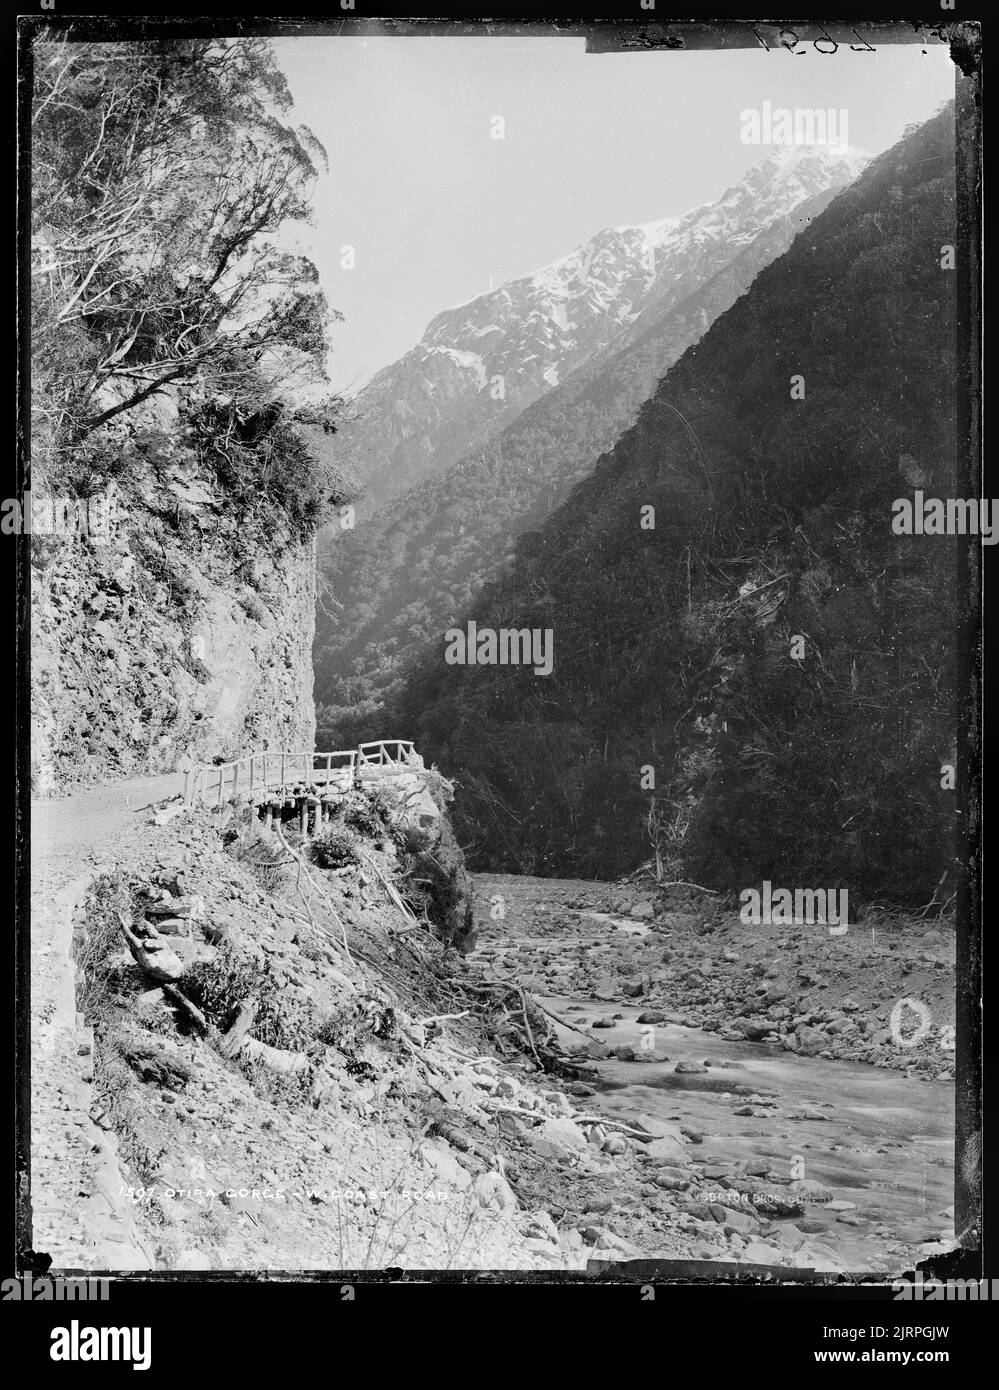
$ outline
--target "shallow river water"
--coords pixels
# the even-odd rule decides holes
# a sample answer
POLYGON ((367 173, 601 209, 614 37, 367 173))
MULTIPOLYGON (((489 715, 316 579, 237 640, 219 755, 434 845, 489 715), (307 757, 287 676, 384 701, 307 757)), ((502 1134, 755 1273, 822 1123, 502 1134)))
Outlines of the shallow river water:
MULTIPOLYGON (((703 1170, 701 1194, 711 1191, 711 1178, 739 1172, 745 1162, 790 1179, 804 1179, 822 1189, 806 1202, 804 1220, 812 1235, 851 1271, 898 1273, 953 1242, 954 1085, 868 1064, 803 1056, 769 1043, 723 1040, 718 1034, 687 1025, 684 1014, 662 1009, 670 1021, 649 1026, 636 1021, 648 1005, 603 995, 544 995, 532 976, 523 980, 549 1010, 581 1031, 558 1026, 559 1040, 569 1049, 586 1037, 614 1048, 629 1045, 638 1055, 653 1047, 666 1061, 597 1060, 587 1078, 596 1094, 575 1100, 577 1107, 640 1126, 654 1120, 693 1131, 701 1140, 688 1143, 688 1159, 703 1170), (707 1073, 677 1073, 679 1062, 710 1063, 707 1073), (596 1019, 614 1025, 592 1030, 596 1019)), ((559 937, 533 933, 528 908, 535 897, 533 921, 546 920, 555 882, 495 877, 484 892, 502 891, 519 929, 508 933, 491 933, 486 949, 491 969, 503 976, 561 948, 559 937)), ((576 923, 566 939, 578 955, 614 962, 619 934, 644 937, 651 929, 647 921, 591 910, 570 912, 576 923)), ((578 885, 563 884, 569 895, 578 885)))
MULTIPOLYGON (((724 1164, 752 1159, 767 1160, 774 1171, 811 1179, 832 1190, 835 1201, 853 1204, 845 1212, 816 1207, 814 1215, 828 1224, 825 1234, 854 1269, 899 1267, 899 1246, 913 1248, 947 1235, 952 1225, 953 1177, 953 1085, 909 1079, 904 1074, 857 1064, 796 1056, 765 1044, 725 1042, 712 1034, 678 1024, 656 1024, 653 1042, 669 1061, 640 1063, 612 1059, 600 1062, 593 1081, 598 1093, 585 1102, 593 1110, 626 1122, 650 1118, 689 1126, 704 1138, 690 1153, 697 1162, 724 1164), (707 1075, 676 1073, 679 1061, 714 1062, 707 1075), (760 1097, 751 1116, 737 1115, 750 1096, 760 1097)), ((612 1002, 558 996, 542 999, 553 1012, 576 1023, 622 1014, 613 1027, 593 1034, 612 1047, 629 1044, 638 1052, 648 1031, 635 1021, 642 1009, 612 1002)), ((570 1045, 579 1035, 559 1027, 560 1040, 570 1045)))

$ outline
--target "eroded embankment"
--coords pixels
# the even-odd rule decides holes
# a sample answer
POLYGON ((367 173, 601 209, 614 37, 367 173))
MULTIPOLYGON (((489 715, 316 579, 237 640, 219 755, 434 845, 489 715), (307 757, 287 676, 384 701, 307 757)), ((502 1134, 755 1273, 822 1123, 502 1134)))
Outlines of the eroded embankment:
POLYGON ((68 1033, 37 1052, 33 1104, 35 1245, 63 1268, 253 1269, 464 1268, 511 1269, 582 1268, 595 1245, 607 1259, 628 1254, 593 1214, 583 1231, 564 1219, 568 1205, 582 1219, 594 1181, 616 1176, 620 1160, 600 1150, 608 1129, 574 1122, 572 1102, 536 1066, 523 1040, 529 1028, 543 1049, 544 1015, 525 997, 523 1023, 462 959, 426 928, 436 884, 421 872, 421 834, 385 814, 385 802, 359 793, 320 853, 303 850, 292 826, 270 838, 247 815, 202 812, 165 821, 144 798, 142 811, 124 810, 120 793, 63 800, 55 815, 40 807, 36 828, 34 952, 39 980, 50 964, 54 990, 81 976, 73 1006, 93 1032, 93 1056, 81 1058, 68 1033), (112 1251, 77 1219, 97 1184, 85 1156, 68 1165, 60 1127, 73 1128, 83 1151, 95 1123, 111 1139, 120 1175, 114 1217, 128 1222, 135 1240, 112 1251), (49 890, 72 877, 74 903, 87 885, 77 916, 77 960, 48 950, 60 920, 49 890), (93 1069, 92 1089, 60 1088, 62 1073, 93 1069), (551 1165, 559 1156, 572 1161, 564 1175, 551 1165))
MULTIPOLYGON (((795 1269, 894 1271, 948 1233, 947 1082, 905 1081, 901 1052, 880 1069, 839 1062, 849 1046, 880 1048, 870 1025, 900 982, 938 1011, 946 989, 946 947, 928 941, 916 953, 888 945, 899 979, 805 942, 759 962, 721 913, 659 915, 632 889, 525 879, 479 878, 481 951, 464 960, 427 930, 418 838, 364 795, 318 862, 286 826, 284 846, 247 817, 203 812, 157 824, 148 785, 123 811, 120 796, 92 794, 41 813, 36 827, 34 971, 66 1003, 65 949, 54 947, 60 887, 83 904, 76 912, 83 981, 71 1029, 51 1028, 34 1066, 36 1248, 71 1268, 247 1269, 583 1269, 590 1260, 711 1259, 795 1269), (120 1183, 105 1229, 123 1222, 110 1250, 83 1218, 100 1183, 87 1154, 94 1124, 111 1143, 120 1183), (801 1057, 773 1042, 748 1043, 739 1016, 776 1023, 776 1039, 802 1014, 828 1041, 815 1059, 801 1057), (816 995, 766 1002, 791 970, 817 976, 816 995), (75 1016, 82 1009, 93 1032, 93 1056, 80 1056, 75 1016), (869 1024, 824 1031, 822 1013, 869 1024), (628 912, 626 933, 606 919, 628 912)), ((936 1076, 946 1058, 914 1047, 916 1065, 936 1076)), ((36 990, 36 1028, 47 1026, 45 988, 36 990)), ((867 943, 835 941, 831 949, 871 953, 867 943)))

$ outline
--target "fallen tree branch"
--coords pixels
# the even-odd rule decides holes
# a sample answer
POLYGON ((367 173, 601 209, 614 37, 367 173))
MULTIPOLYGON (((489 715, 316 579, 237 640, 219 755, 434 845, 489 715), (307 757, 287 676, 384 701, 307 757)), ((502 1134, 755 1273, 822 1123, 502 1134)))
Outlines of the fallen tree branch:
MULTIPOLYGON (((132 932, 123 917, 119 913, 119 923, 133 957, 142 970, 162 986, 172 981, 182 970, 181 962, 175 971, 168 970, 156 964, 142 940, 132 932)), ((173 957, 174 961, 178 959, 167 943, 165 938, 153 928, 151 924, 147 924, 148 938, 173 957)))
POLYGON ((493 1071, 499 1071, 499 1066, 495 1058, 487 1057, 476 1057, 469 1053, 463 1052, 447 1039, 442 1038, 435 1041, 435 1045, 450 1052, 466 1063, 478 1065, 488 1065, 493 1071))
MULTIPOLYGON (((303 872, 306 879, 324 902, 331 915, 341 928, 342 938, 342 948, 349 961, 354 964, 347 941, 346 926, 329 897, 316 884, 306 866, 303 856, 291 847, 284 836, 279 821, 275 823, 275 829, 283 848, 299 863, 300 877, 303 872)), ((305 906, 311 925, 333 943, 337 944, 334 936, 316 923, 312 914, 310 906, 301 889, 300 883, 296 882, 296 886, 305 906)))
POLYGON ((488 1098, 477 1102, 481 1109, 490 1114, 511 1114, 532 1124, 538 1124, 541 1119, 538 1112, 520 1107, 495 1104, 490 1104, 488 1098))
MULTIPOLYGON (((438 1066, 423 1052, 417 1050, 404 1033, 400 1033, 399 1039, 409 1051, 417 1062, 429 1071, 447 1081, 453 1081, 454 1077, 438 1066)), ((446 1102, 447 1097, 437 1092, 446 1102)))
POLYGON ((415 916, 407 907, 397 889, 374 861, 361 850, 359 852, 364 863, 371 869, 381 882, 393 904, 398 908, 408 922, 419 925, 418 920, 415 916))
POLYGON ((544 1071, 545 1069, 536 1049, 533 1036, 530 1025, 527 1006, 526 993, 522 987, 518 987, 518 991, 521 999, 521 1009, 527 1034, 527 1038, 532 1052, 540 1070, 544 1071))
POLYGON ((311 1063, 308 1054, 277 1049, 247 1036, 242 1042, 238 1050, 246 1057, 259 1061, 270 1070, 283 1074, 292 1074, 303 1070, 311 1063))
POLYGON ((651 1142, 658 1137, 645 1131, 635 1129, 609 1117, 597 1115, 584 1115, 574 1114, 572 1118, 574 1123, 581 1125, 595 1124, 618 1131, 627 1136, 651 1142))
POLYGON ((592 1034, 580 1027, 560 1017, 548 1009, 536 999, 535 1001, 541 1011, 556 1022, 569 1029, 577 1032, 591 1041, 593 1041, 592 1034))
POLYGON ((938 903, 938 895, 942 886, 947 878, 950 870, 946 869, 936 885, 930 900, 919 912, 914 914, 913 920, 919 920, 925 917, 938 903))
POLYGON ((164 993, 182 1007, 198 1028, 203 1035, 208 1033, 208 1024, 204 1016, 182 992, 173 984, 164 981, 162 988, 164 993))
POLYGON ((218 1050, 223 1057, 228 1058, 234 1057, 240 1049, 244 1039, 255 1018, 257 1005, 255 1000, 248 998, 241 1003, 235 1020, 223 1036, 218 1050))
MULTIPOLYGON (((523 994, 523 988, 516 983, 499 980, 495 980, 483 985, 476 985, 469 983, 465 983, 461 986, 469 992, 478 993, 491 993, 499 988, 506 993, 518 992, 523 994)), ((558 1023, 592 1041, 592 1035, 584 1029, 562 1018, 543 1005, 536 996, 532 996, 535 1003, 541 1012, 558 1023)))

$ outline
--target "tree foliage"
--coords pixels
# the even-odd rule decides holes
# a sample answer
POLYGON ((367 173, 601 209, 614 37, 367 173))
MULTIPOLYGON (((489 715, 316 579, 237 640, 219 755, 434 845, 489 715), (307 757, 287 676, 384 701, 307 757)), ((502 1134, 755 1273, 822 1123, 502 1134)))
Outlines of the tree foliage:
POLYGON ((668 373, 631 428, 537 533, 521 542, 511 568, 455 617, 489 627, 552 628, 555 672, 543 678, 524 666, 447 666, 439 636, 389 701, 393 735, 413 738, 457 780, 456 827, 477 868, 612 877, 649 857, 650 824, 682 877, 728 889, 758 882, 846 886, 855 896, 925 903, 953 856, 953 794, 940 785, 956 731, 956 581, 960 539, 892 534, 892 502, 913 492, 906 476, 916 462, 927 496, 955 496, 954 278, 940 264, 940 247, 955 242, 953 112, 950 108, 873 163, 668 373), (640 778, 647 765, 656 771, 655 808, 640 778), (806 399, 791 399, 794 375, 805 377, 806 399), (639 525, 647 506, 655 507, 655 529, 639 525))
POLYGON ((722 265, 707 281, 666 306, 656 321, 642 315, 643 330, 610 358, 580 366, 540 400, 524 410, 498 437, 364 517, 353 532, 334 531, 325 538, 320 559, 339 605, 318 619, 315 663, 318 693, 327 727, 374 738, 419 655, 474 600, 482 584, 496 578, 513 558, 528 559, 536 547, 535 532, 631 425, 663 375, 714 319, 745 293, 758 271, 789 246, 796 229, 820 213, 835 194, 827 189, 764 230, 748 246, 715 255, 722 265))
POLYGON ((265 41, 194 39, 168 43, 83 43, 43 40, 35 45, 32 127, 32 304, 34 460, 41 473, 59 477, 72 453, 97 430, 175 384, 195 382, 204 397, 220 396, 245 416, 258 412, 291 386, 323 379, 331 317, 311 262, 281 244, 284 224, 308 219, 311 191, 326 156, 314 136, 284 120, 291 103, 286 84, 265 41))

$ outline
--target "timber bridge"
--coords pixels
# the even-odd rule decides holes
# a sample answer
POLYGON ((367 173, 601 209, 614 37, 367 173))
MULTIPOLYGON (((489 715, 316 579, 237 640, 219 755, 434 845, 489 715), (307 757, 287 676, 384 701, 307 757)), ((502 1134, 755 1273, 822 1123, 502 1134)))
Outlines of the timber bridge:
MULTIPOLYGON (((185 774, 184 802, 191 808, 201 805, 216 809, 237 802, 255 807, 269 830, 275 818, 281 820, 286 809, 297 810, 303 840, 319 833, 322 825, 332 818, 337 803, 354 788, 391 779, 405 778, 423 784, 426 772, 424 762, 410 741, 386 740, 361 744, 354 749, 325 752, 261 752, 217 765, 204 765, 185 774)), ((438 813, 428 797, 421 818, 436 818, 438 813)))

